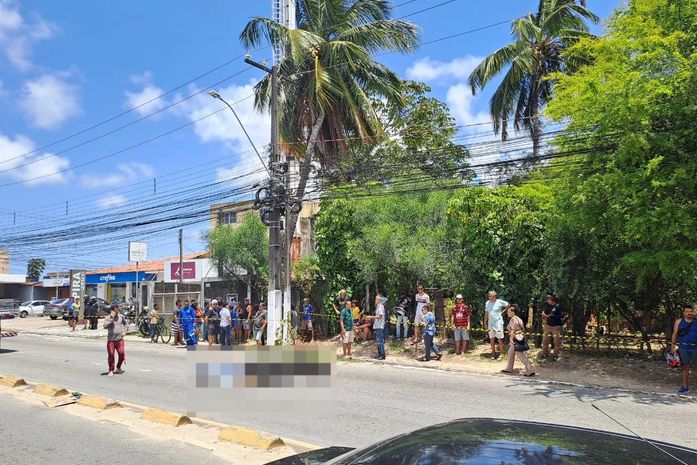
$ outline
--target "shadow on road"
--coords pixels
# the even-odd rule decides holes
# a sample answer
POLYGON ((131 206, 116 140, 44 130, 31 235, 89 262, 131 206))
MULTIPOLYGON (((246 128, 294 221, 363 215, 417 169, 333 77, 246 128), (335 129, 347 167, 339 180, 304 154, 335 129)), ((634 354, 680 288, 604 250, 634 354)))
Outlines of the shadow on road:
MULTIPOLYGON (((630 391, 625 391, 588 387, 570 387, 551 384, 529 384, 534 390, 521 394, 529 396, 540 396, 549 398, 570 397, 574 397, 579 401, 585 403, 593 403, 599 401, 613 401, 628 400, 639 404, 654 405, 668 405, 683 404, 696 401, 694 399, 668 395, 644 392, 630 391)), ((510 383, 506 386, 511 388, 520 386, 520 383, 510 383)))
POLYGON ((18 350, 8 349, 0 349, 0 354, 6 353, 10 353, 15 352, 18 350))

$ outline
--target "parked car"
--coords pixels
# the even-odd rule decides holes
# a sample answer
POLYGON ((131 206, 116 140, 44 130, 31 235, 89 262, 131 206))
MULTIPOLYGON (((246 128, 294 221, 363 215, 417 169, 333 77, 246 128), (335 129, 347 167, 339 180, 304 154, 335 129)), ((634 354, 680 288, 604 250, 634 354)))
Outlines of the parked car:
POLYGON ((19 301, 12 299, 0 299, 0 319, 9 319, 14 318, 15 314, 17 314, 19 301))
MULTIPOLYGON (((110 306, 106 300, 100 298, 96 298, 98 306, 97 317, 102 318, 110 313, 110 306)), ((64 320, 68 320, 68 310, 66 305, 61 315, 64 320)), ((91 298, 87 297, 84 302, 82 310, 84 312, 87 308, 87 303, 91 298)))
POLYGON ((44 306, 43 315, 48 316, 53 320, 57 319, 59 316, 62 317, 65 311, 66 316, 67 314, 67 308, 68 298, 59 298, 53 299, 49 303, 44 306))
POLYGON ((18 316, 21 318, 25 318, 28 316, 43 316, 44 306, 51 302, 47 300, 35 300, 33 301, 28 301, 21 303, 18 309, 18 316))
POLYGON ((382 441, 369 447, 356 450, 334 447, 303 453, 271 462, 266 465, 340 465, 451 464, 504 464, 517 465, 540 464, 598 465, 602 464, 623 465, 647 465, 681 463, 697 463, 697 451, 660 442, 646 440, 636 437, 589 429, 533 422, 475 418, 456 420, 426 428, 382 441))

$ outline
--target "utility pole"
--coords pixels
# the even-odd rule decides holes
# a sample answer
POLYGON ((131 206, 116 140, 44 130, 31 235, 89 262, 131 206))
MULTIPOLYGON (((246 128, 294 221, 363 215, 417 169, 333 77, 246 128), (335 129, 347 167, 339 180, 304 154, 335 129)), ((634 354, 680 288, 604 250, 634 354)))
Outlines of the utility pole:
MULTIPOLYGON (((267 197, 257 207, 265 206, 262 216, 269 228, 269 279, 267 308, 268 312, 267 335, 267 345, 275 345, 277 341, 277 329, 282 325, 282 340, 286 341, 287 331, 286 319, 290 314, 290 294, 289 290, 290 270, 289 250, 290 246, 288 219, 290 215, 289 163, 281 164, 281 156, 279 118, 279 103, 278 66, 284 55, 283 45, 274 43, 273 67, 269 68, 265 65, 254 61, 247 57, 245 62, 270 74, 271 84, 270 109, 271 113, 270 162, 269 171, 270 177, 267 197), (282 210, 286 219, 286 239, 281 244, 280 223, 282 210), (286 288, 285 299, 282 287, 283 283, 286 288), (285 187, 282 179, 285 171, 285 187), (285 263, 285 275, 281 273, 285 263), (285 284, 281 281, 285 277, 285 284)), ((273 20, 289 29, 295 29, 295 0, 272 0, 273 20)))
POLYGON ((281 262, 282 252, 280 230, 281 209, 285 199, 285 195, 280 195, 283 187, 280 177, 280 137, 278 107, 278 74, 276 66, 269 68, 261 63, 255 62, 246 57, 245 62, 266 72, 271 75, 271 88, 270 109, 271 113, 270 158, 269 168, 270 176, 268 191, 268 197, 265 202, 268 207, 267 223, 269 228, 269 247, 267 308, 268 312, 267 335, 267 345, 276 345, 276 332, 283 319, 281 279, 281 262))
POLYGON ((180 229, 179 232, 179 284, 183 283, 182 282, 183 272, 183 229, 180 229))

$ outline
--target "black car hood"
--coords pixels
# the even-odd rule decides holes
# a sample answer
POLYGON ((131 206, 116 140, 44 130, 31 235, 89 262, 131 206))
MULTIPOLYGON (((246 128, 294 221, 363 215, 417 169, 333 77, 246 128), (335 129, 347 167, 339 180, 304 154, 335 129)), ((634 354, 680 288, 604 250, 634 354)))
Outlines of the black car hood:
MULTIPOLYGON (((387 440, 328 462, 334 465, 512 465, 677 465, 682 463, 669 455, 675 456, 687 464, 697 464, 697 451, 652 441, 653 445, 635 437, 587 429, 531 422, 477 418, 457 420, 419 430, 387 440)), ((316 462, 273 462, 284 465, 307 464, 316 462)))
POLYGON ((295 455, 271 462, 270 462, 265 465, 321 465, 334 458, 353 450, 353 448, 341 447, 329 447, 295 455))

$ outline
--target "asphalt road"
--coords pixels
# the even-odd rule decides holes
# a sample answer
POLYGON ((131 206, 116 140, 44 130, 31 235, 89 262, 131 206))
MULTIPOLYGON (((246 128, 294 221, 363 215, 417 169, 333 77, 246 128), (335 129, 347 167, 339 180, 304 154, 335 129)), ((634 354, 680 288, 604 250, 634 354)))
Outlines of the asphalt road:
POLYGON ((50 464, 55 465, 87 465, 94 464, 127 465, 141 463, 156 465, 180 464, 185 456, 185 463, 221 465, 221 459, 205 449, 191 446, 175 440, 163 441, 141 438, 129 433, 127 428, 107 422, 97 422, 67 414, 58 409, 49 409, 7 396, 0 403, 0 435, 3 444, 0 450, 0 461, 7 464, 22 465, 50 464))
MULTIPOLYGON (((257 414, 243 413, 220 413, 205 416, 210 419, 264 430, 283 436, 320 445, 339 445, 357 447, 432 424, 465 417, 492 417, 549 422, 626 433, 624 429, 593 408, 593 404, 642 436, 697 449, 697 438, 692 433, 697 415, 697 403, 684 398, 578 387, 566 387, 515 377, 474 375, 419 368, 398 367, 369 363, 350 363, 338 365, 336 390, 339 401, 335 412, 313 415, 311 419, 292 416, 277 416, 264 411, 257 414)), ((128 343, 126 373, 110 378, 100 374, 106 371, 105 341, 25 335, 3 339, 0 357, 0 373, 24 377, 30 380, 58 384, 84 392, 99 394, 144 405, 185 412, 185 377, 183 368, 187 351, 141 343, 128 343)), ((4 400, 0 404, 0 418, 6 417, 4 400)))

